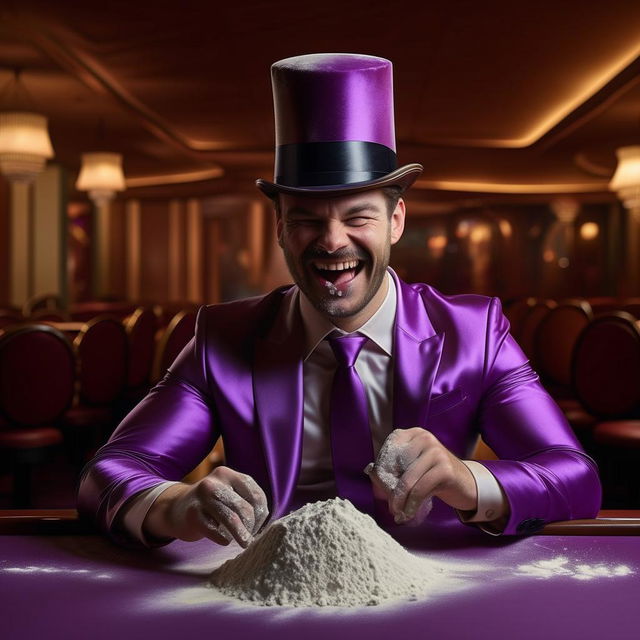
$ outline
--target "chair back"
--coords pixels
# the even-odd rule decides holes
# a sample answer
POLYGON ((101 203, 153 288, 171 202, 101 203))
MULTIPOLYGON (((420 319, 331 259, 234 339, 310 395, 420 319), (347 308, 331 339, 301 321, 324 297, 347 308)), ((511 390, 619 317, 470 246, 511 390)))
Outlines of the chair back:
POLYGON ((51 310, 42 308, 36 311, 29 317, 29 321, 34 322, 65 322, 69 321, 70 317, 66 312, 58 310, 51 310))
POLYGON ((620 310, 624 311, 632 315, 636 320, 640 319, 640 299, 636 298, 631 298, 624 301, 620 308, 620 310))
POLYGON ((541 322, 550 311, 557 306, 555 302, 551 300, 538 300, 529 309, 522 321, 520 335, 518 341, 525 354, 530 360, 533 366, 536 367, 534 348, 535 334, 541 322))
POLYGON ((22 324, 26 322, 25 318, 20 311, 13 310, 9 309, 0 309, 0 329, 14 325, 18 324, 22 324))
POLYGON ((148 307, 140 307, 125 321, 125 327, 129 343, 129 353, 127 377, 127 387, 135 389, 149 383, 155 350, 155 337, 158 323, 155 311, 148 307))
POLYGON ((154 383, 160 380, 166 371, 181 351, 194 336, 197 313, 192 310, 182 310, 175 315, 172 319, 158 342, 154 363, 152 375, 152 379, 154 383))
POLYGON ((40 310, 57 311, 63 309, 63 305, 61 297, 59 295, 51 293, 47 293, 45 294, 38 295, 27 300, 23 306, 23 313, 25 317, 31 317, 35 312, 40 310))
POLYGON ((627 312, 612 312, 611 314, 596 316, 581 333, 576 343, 572 364, 572 385, 576 396, 582 405, 592 414, 604 418, 632 416, 640 409, 640 330, 637 321, 627 312))
POLYGON ((109 315, 117 318, 123 320, 134 312, 137 307, 129 302, 123 301, 108 301, 97 300, 73 304, 70 309, 70 316, 73 321, 87 322, 101 315, 109 315))
POLYGON ((128 350, 127 337, 124 327, 118 319, 110 316, 99 316, 85 324, 74 340, 74 345, 78 361, 79 401, 84 404, 95 405, 106 405, 115 402, 125 387, 127 371, 127 354, 128 350))
POLYGON ((63 333, 48 325, 32 323, 7 328, 0 338, 0 415, 13 426, 37 426, 54 421, 71 405, 74 393, 75 365, 73 350, 63 333))
POLYGON ((609 313, 613 311, 620 311, 622 304, 620 299, 615 297, 592 297, 587 299, 592 308, 594 315, 600 315, 609 313))
POLYGON ((510 334, 519 342, 523 322, 530 309, 535 305, 536 299, 532 297, 528 297, 514 301, 505 308, 504 312, 510 324, 510 334))
POLYGON ((583 329, 587 326, 593 317, 593 313, 588 302, 581 300, 567 300, 550 310, 542 319, 534 336, 534 359, 538 370, 544 381, 569 388, 571 384, 571 366, 573 351, 578 338, 583 329))

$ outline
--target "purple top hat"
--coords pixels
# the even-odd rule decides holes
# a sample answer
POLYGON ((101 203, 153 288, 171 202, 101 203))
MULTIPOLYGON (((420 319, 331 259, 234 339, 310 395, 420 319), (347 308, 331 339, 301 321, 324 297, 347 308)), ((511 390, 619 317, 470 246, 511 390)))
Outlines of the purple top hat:
POLYGON ((276 139, 275 179, 273 183, 260 179, 256 184, 268 197, 275 197, 279 192, 313 196, 344 195, 374 188, 397 186, 404 192, 422 172, 422 165, 412 164, 397 168, 393 104, 392 63, 380 57, 354 54, 312 54, 284 59, 272 65, 271 71, 274 99, 276 139))

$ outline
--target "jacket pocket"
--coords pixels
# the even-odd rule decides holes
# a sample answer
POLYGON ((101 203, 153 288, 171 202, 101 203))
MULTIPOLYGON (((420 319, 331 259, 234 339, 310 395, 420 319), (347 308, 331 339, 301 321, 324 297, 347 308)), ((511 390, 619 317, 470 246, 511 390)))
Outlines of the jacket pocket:
POLYGON ((468 396, 460 389, 454 389, 450 391, 436 396, 431 396, 429 407, 429 418, 432 418, 445 412, 461 404, 467 400, 468 396))

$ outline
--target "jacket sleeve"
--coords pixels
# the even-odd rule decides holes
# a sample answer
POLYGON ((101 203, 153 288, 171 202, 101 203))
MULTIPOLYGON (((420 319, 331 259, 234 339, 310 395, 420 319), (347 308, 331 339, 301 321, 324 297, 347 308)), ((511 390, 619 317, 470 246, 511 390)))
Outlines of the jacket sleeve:
POLYGON ((142 402, 123 420, 109 440, 83 470, 78 488, 78 509, 82 516, 91 518, 103 530, 115 538, 121 537, 115 527, 116 515, 125 502, 133 496, 166 480, 180 480, 201 462, 214 445, 218 437, 214 408, 208 395, 204 358, 205 348, 203 341, 206 334, 202 312, 198 319, 196 335, 183 350, 160 383, 156 385, 142 402))
POLYGON ((509 332, 509 323, 502 313, 499 300, 494 298, 489 306, 483 384, 483 393, 479 414, 480 430, 485 441, 501 459, 482 462, 496 477, 506 495, 510 509, 509 519, 504 529, 504 534, 522 534, 535 532, 548 522, 560 520, 595 517, 601 502, 601 487, 596 465, 583 451, 561 410, 543 387, 521 350, 509 332))

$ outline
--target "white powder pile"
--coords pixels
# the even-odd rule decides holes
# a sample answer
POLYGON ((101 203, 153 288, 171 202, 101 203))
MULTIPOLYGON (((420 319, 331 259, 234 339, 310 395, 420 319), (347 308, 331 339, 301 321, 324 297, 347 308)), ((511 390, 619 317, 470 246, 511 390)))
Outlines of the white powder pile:
POLYGON ((546 579, 563 576, 579 580, 591 580, 597 578, 608 578, 621 577, 633 574, 632 569, 626 565, 588 564, 577 561, 572 561, 567 557, 561 555, 556 557, 518 566, 515 575, 546 579))
POLYGON ((211 584, 227 595, 258 605, 299 607, 320 606, 352 607, 378 604, 392 600, 414 600, 428 592, 430 586, 443 578, 444 569, 411 554, 379 527, 372 518, 358 511, 349 501, 337 498, 321 502, 311 503, 273 523, 241 554, 225 563, 211 574, 211 584))

